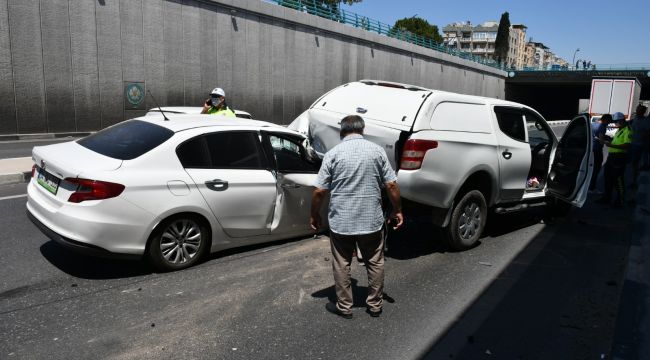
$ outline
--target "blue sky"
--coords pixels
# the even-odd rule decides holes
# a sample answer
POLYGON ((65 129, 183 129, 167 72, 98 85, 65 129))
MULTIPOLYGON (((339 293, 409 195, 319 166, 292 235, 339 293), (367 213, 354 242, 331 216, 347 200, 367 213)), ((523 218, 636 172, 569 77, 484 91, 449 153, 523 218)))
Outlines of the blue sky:
POLYGON ((343 8, 392 25, 398 19, 416 15, 441 28, 453 22, 470 20, 475 25, 491 20, 498 22, 503 11, 509 11, 511 24, 520 23, 527 26, 527 37, 532 37, 534 41, 543 43, 559 56, 570 62, 577 47, 580 49, 575 58, 589 60, 596 64, 650 63, 650 0, 587 1, 555 0, 536 2, 521 0, 496 1, 488 0, 458 0, 454 1, 406 0, 393 1, 385 0, 365 0, 360 3, 343 8))

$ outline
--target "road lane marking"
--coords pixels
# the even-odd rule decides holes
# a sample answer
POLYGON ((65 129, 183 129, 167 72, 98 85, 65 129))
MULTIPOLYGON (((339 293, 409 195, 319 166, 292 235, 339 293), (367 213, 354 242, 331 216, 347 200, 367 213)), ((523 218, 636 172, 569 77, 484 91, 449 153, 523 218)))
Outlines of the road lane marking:
POLYGON ((27 197, 27 194, 20 194, 22 195, 17 195, 2 197, 0 197, 0 201, 5 200, 15 199, 18 198, 27 197))

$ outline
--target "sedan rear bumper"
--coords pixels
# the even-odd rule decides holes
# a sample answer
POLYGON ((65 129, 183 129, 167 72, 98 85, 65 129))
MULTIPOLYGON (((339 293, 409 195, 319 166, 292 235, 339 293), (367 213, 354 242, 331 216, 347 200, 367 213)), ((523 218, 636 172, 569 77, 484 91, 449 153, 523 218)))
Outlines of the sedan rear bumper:
POLYGON ((44 233, 47 237, 56 242, 64 247, 83 254, 97 257, 119 259, 139 260, 143 256, 135 254, 127 254, 111 252, 101 247, 72 240, 61 235, 49 228, 35 217, 29 210, 26 210, 27 215, 31 222, 38 227, 40 231, 44 233))

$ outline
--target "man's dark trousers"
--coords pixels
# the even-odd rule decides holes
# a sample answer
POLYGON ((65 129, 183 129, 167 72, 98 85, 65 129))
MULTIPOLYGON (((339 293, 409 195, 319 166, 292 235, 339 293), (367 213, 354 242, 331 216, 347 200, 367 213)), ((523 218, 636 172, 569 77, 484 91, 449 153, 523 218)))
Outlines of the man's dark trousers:
POLYGON ((610 202, 612 193, 615 187, 619 198, 617 201, 619 204, 623 204, 625 200, 625 188, 624 177, 627 160, 627 157, 625 153, 610 153, 604 167, 605 186, 604 199, 610 202))

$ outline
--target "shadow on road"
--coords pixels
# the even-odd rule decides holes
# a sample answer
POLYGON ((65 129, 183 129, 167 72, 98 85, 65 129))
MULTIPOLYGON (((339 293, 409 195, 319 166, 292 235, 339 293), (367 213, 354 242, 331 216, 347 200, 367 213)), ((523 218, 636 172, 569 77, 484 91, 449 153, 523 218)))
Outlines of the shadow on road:
POLYGON ((72 276, 85 279, 106 279, 125 278, 144 275, 152 273, 152 269, 146 262, 129 260, 106 259, 83 255, 62 247, 53 241, 48 241, 40 247, 41 254, 53 265, 62 271, 72 276))
MULTIPOLYGON (((145 260, 126 260, 94 257, 78 253, 65 248, 53 241, 49 241, 40 246, 40 251, 44 258, 57 268, 71 276, 86 279, 109 279, 126 278, 150 274, 157 271, 145 260)), ((270 249, 305 239, 301 237, 239 247, 218 251, 210 254, 194 266, 207 266, 212 261, 218 259, 225 259, 229 257, 236 259, 249 256, 257 256, 260 250, 270 249)))
MULTIPOLYGON (((545 227, 499 275, 458 320, 430 349, 424 359, 474 359, 487 358, 510 359, 589 359, 607 357, 618 306, 618 299, 629 248, 630 210, 613 210, 588 202, 584 208, 573 212, 564 220, 558 220, 545 227)), ((495 236, 522 228, 542 219, 544 212, 530 212, 492 217, 488 235, 495 236)))
MULTIPOLYGON (((387 250, 386 256, 392 258, 400 260, 406 260, 437 253, 455 252, 445 243, 443 230, 433 225, 424 219, 419 218, 415 220, 407 222, 403 228, 397 231, 389 230, 387 250)), ((544 210, 533 210, 508 214, 490 214, 486 226, 482 239, 484 242, 486 237, 498 237, 530 226, 539 223, 545 216, 544 210)), ((481 240, 475 246, 481 246, 481 240)))
MULTIPOLYGON (((366 307, 365 299, 367 298, 367 287, 358 285, 358 280, 354 278, 351 279, 351 284, 353 295, 353 307, 366 307)), ((314 298, 327 298, 329 302, 333 302, 333 303, 337 301, 334 285, 326 288, 315 292, 310 295, 314 298)), ((395 299, 386 293, 383 293, 383 298, 385 302, 391 303, 395 303, 395 299)))
POLYGON ((493 213, 489 214, 483 236, 486 237, 497 237, 540 223, 540 221, 545 220, 545 210, 541 209, 533 209, 528 211, 524 211, 507 214, 499 214, 493 213))
POLYGON ((431 224, 423 221, 408 221, 403 228, 397 231, 389 230, 387 242, 387 248, 386 257, 401 260, 411 259, 436 253, 444 253, 449 251, 449 250, 443 239, 439 229, 431 224))

